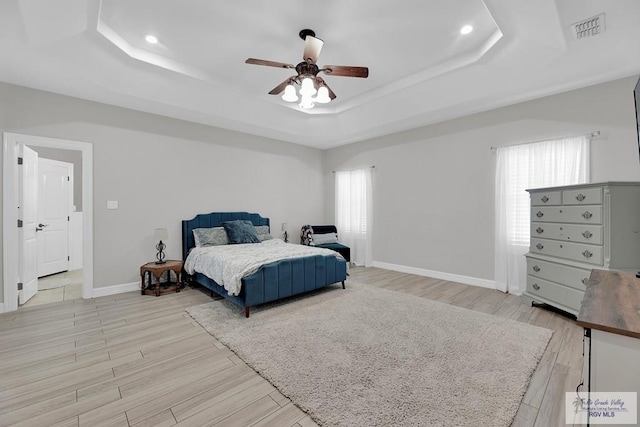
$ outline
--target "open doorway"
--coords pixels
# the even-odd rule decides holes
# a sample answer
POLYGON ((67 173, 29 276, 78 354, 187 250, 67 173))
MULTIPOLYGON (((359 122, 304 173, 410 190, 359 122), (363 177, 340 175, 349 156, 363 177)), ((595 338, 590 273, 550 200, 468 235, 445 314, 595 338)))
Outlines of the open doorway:
POLYGON ((3 203, 3 220, 4 298, 0 311, 15 311, 18 307, 18 297, 24 303, 24 288, 39 290, 38 275, 43 276, 43 290, 59 288, 61 284, 74 284, 75 289, 64 287, 55 292, 65 294, 68 298, 78 296, 90 299, 93 295, 93 244, 92 145, 88 143, 35 136, 4 133, 3 203), (69 177, 69 182, 79 184, 68 188, 75 193, 68 198, 74 202, 69 207, 68 221, 71 228, 75 227, 75 238, 73 229, 66 231, 63 239, 62 228, 54 232, 53 218, 28 220, 29 215, 26 210, 29 204, 22 200, 23 186, 30 185, 22 182, 27 159, 19 160, 23 152, 38 151, 49 158, 49 162, 57 167, 66 162, 50 158, 61 158, 72 164, 73 175, 69 177), (33 261, 33 251, 26 243, 31 227, 34 231, 33 236, 44 236, 43 230, 51 224, 51 241, 70 242, 68 250, 80 253, 62 255, 69 262, 60 264, 60 249, 56 246, 49 251, 55 256, 40 253, 40 258, 47 258, 49 268, 58 262, 57 266, 38 272, 37 262, 33 261), (72 243, 74 238, 77 244, 72 243))
POLYGON ((82 227, 83 217, 82 194, 82 151, 26 145, 36 153, 38 158, 37 169, 37 206, 38 218, 36 232, 37 260, 37 272, 38 280, 36 293, 19 307, 27 307, 82 298, 83 273, 82 268, 82 227))

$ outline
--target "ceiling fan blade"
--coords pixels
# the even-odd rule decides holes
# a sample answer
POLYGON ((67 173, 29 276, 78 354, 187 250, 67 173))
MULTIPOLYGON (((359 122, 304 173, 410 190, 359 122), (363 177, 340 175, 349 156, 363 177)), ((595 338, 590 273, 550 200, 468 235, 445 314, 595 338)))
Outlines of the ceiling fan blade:
POLYGON ((325 86, 328 90, 330 99, 333 100, 337 97, 335 93, 333 91, 326 83, 321 77, 317 77, 316 75, 316 81, 320 84, 317 86, 325 86))
POLYGON ((252 58, 248 58, 245 62, 245 63, 250 64, 266 66, 291 69, 295 68, 294 64, 289 64, 281 62, 272 61, 252 58))
POLYGON ((305 43, 303 55, 303 60, 306 61, 309 59, 315 64, 322 49, 324 42, 320 39, 310 35, 305 36, 305 43))
POLYGON ((325 74, 335 76, 341 76, 352 77, 367 78, 369 73, 368 67, 347 66, 325 65, 321 69, 325 74))
POLYGON ((281 93, 286 87, 294 77, 289 77, 269 92, 270 95, 277 95, 281 93))

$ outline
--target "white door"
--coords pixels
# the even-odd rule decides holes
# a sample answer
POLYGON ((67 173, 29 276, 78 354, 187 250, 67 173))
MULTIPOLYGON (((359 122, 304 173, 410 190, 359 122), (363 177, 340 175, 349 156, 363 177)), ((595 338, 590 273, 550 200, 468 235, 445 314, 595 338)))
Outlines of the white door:
POLYGON ((38 203, 38 154, 21 143, 18 149, 22 158, 22 166, 19 174, 19 208, 22 225, 19 229, 20 258, 19 263, 19 280, 22 284, 22 289, 18 293, 18 304, 23 304, 36 294, 38 290, 37 257, 37 243, 36 232, 38 215, 37 211, 38 203))
POLYGON ((52 274, 67 271, 69 266, 69 237, 70 193, 70 181, 73 165, 69 163, 40 158, 38 162, 38 226, 37 230, 38 266, 38 278, 52 274))

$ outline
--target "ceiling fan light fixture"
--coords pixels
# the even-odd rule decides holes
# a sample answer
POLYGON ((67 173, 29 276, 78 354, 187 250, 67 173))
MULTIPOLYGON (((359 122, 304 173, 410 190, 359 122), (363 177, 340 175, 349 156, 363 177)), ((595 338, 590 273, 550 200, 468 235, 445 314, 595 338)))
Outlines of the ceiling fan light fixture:
POLYGON ((287 102, 295 102, 299 99, 296 93, 295 86, 291 83, 286 86, 282 99, 287 102))
POLYGON ((303 53, 303 60, 296 65, 288 63, 252 58, 248 58, 245 63, 250 64, 295 70, 296 74, 286 79, 269 91, 269 95, 281 95, 282 100, 288 102, 296 102, 300 99, 298 106, 302 109, 310 109, 314 107, 314 103, 325 104, 336 98, 336 94, 332 90, 318 74, 322 72, 334 76, 365 78, 369 75, 368 67, 333 65, 325 65, 321 68, 317 64, 317 60, 324 44, 323 40, 315 37, 315 33, 308 29, 302 29, 299 34, 305 42, 303 53))
POLYGON ((300 92, 300 94, 303 98, 307 96, 310 97, 316 94, 317 90, 315 88, 315 84, 314 80, 310 77, 305 77, 302 81, 300 92))
POLYGON ((315 101, 322 104, 329 103, 331 100, 329 96, 329 92, 327 87, 326 86, 322 86, 318 89, 318 93, 315 99, 315 101))

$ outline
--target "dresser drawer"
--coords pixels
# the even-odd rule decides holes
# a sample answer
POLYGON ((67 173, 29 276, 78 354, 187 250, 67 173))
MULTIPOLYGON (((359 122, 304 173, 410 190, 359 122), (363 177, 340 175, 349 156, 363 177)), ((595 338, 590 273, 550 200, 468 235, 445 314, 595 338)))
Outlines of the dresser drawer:
POLYGON ((527 293, 534 297, 536 296, 565 306, 576 312, 576 313, 580 311, 581 303, 584 296, 584 292, 573 289, 532 276, 527 276, 527 293))
POLYGON ((531 220, 538 222, 558 222, 584 224, 602 224, 603 210, 601 205, 589 205, 585 206, 572 206, 550 207, 531 207, 531 220))
POLYGON ((589 245, 577 243, 572 243, 546 239, 532 238, 531 241, 530 252, 568 259, 600 266, 603 264, 603 246, 589 245))
POLYGON ((532 206, 547 206, 562 205, 562 192, 558 190, 559 191, 545 191, 532 193, 530 194, 532 206))
POLYGON ((581 291, 585 290, 591 271, 590 269, 582 269, 565 265, 533 258, 527 257, 527 274, 533 276, 566 285, 581 291))
POLYGON ((562 191, 562 196, 563 204, 568 205, 580 205, 603 204, 603 188, 583 188, 585 189, 573 190, 566 190, 562 191))
POLYGON ((531 222, 531 237, 543 238, 593 244, 603 244, 603 226, 597 225, 580 225, 575 224, 531 222))

